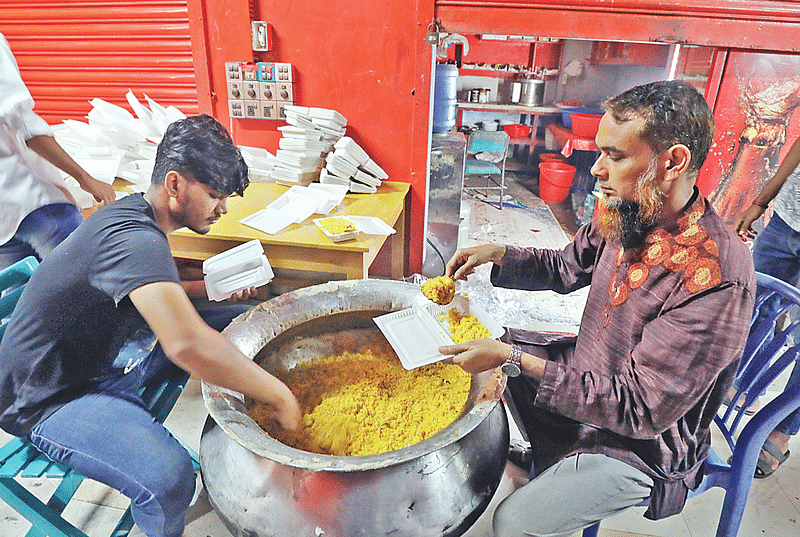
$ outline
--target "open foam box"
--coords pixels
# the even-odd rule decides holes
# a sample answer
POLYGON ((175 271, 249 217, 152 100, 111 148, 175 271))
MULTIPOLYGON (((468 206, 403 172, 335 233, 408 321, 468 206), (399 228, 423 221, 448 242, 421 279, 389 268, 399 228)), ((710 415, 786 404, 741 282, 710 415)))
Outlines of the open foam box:
POLYGON ((449 305, 439 305, 432 302, 424 306, 410 308, 379 316, 373 319, 396 353, 405 369, 409 370, 442 360, 447 357, 438 352, 438 347, 455 344, 449 332, 449 322, 447 316, 449 310, 455 308, 463 315, 472 315, 488 329, 491 338, 500 338, 506 331, 497 321, 476 304, 470 302, 468 298, 462 294, 457 294, 449 305))
POLYGON ((340 218, 351 222, 355 226, 355 231, 333 234, 326 230, 323 223, 324 218, 319 218, 312 220, 326 236, 335 242, 357 239, 359 233, 375 235, 383 235, 387 236, 396 233, 396 230, 377 217, 350 215, 345 216, 334 216, 326 218, 340 218))
POLYGON ((203 262, 204 280, 209 300, 221 301, 242 290, 267 284, 274 276, 273 272, 259 240, 252 240, 209 258, 203 262))

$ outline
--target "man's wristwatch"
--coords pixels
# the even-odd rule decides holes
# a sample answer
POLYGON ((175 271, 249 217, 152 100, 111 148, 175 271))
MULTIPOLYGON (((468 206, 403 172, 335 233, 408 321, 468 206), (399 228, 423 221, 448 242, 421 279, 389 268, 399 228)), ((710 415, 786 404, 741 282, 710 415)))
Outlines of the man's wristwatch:
POLYGON ((518 377, 521 373, 521 358, 522 352, 519 346, 513 345, 508 357, 501 367, 501 371, 509 377, 518 377))

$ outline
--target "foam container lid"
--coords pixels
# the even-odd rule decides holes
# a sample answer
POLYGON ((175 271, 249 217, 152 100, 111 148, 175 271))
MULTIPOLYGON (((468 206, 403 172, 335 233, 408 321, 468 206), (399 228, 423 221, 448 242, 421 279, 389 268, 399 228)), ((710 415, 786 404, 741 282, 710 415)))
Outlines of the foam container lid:
POLYGON ((408 370, 430 364, 448 358, 437 351, 439 347, 454 344, 449 331, 449 324, 446 318, 447 312, 454 307, 464 314, 474 315, 490 332, 492 338, 499 338, 505 331, 501 325, 476 305, 470 303, 464 295, 457 295, 449 305, 443 306, 432 303, 426 306, 410 308, 379 316, 373 319, 397 354, 404 368, 408 370))

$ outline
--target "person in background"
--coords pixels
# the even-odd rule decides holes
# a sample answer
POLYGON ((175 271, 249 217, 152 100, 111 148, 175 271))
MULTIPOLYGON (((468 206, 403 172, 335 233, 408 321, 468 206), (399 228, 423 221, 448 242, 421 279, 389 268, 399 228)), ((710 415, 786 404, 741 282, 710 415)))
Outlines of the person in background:
MULTIPOLYGON (((227 211, 227 198, 234 193, 242 195, 248 183, 248 168, 226 129, 216 120, 203 114, 171 123, 158 146, 152 180, 146 193, 131 194, 98 209, 44 259, 32 275, 10 319, 0 345, 0 427, 10 434, 27 438, 53 460, 67 464, 85 476, 108 485, 130 497, 134 521, 148 537, 177 537, 184 532, 185 512, 194 494, 195 478, 190 456, 177 440, 151 416, 138 394, 141 387, 183 372, 269 404, 276 420, 283 428, 296 429, 301 416, 298 402, 287 386, 242 354, 219 331, 248 307, 241 305, 216 306, 198 313, 190 299, 206 294, 201 281, 183 287, 166 235, 184 226, 202 235, 227 211)), ((256 292, 252 287, 234 298, 251 298, 256 292)))
POLYGON ((595 142, 601 153, 591 169, 602 192, 599 216, 578 231, 572 243, 559 251, 490 244, 456 250, 445 271, 456 279, 464 279, 482 264, 492 263, 491 282, 502 287, 567 293, 586 286, 590 288, 577 340, 546 346, 535 345, 537 334, 509 328, 504 340, 481 339, 439 348, 470 374, 501 367, 509 376, 507 385, 532 447, 531 480, 500 503, 493 518, 495 536, 567 536, 649 498, 650 504, 645 516, 656 520, 682 511, 688 492, 701 482, 703 463, 710 449, 710 425, 735 374, 745 342, 754 301, 755 277, 750 252, 700 194, 694 183, 712 142, 713 116, 703 97, 688 83, 673 81, 640 85, 606 101, 595 142))
POLYGON ((0 216, 0 270, 32 254, 40 260, 76 228, 83 220, 75 201, 56 167, 75 178, 82 189, 91 194, 98 203, 109 203, 116 198, 112 186, 94 178, 72 159, 56 141, 50 128, 33 110, 34 102, 20 76, 18 67, 5 37, 0 33, 0 202, 4 206, 0 216))
MULTIPOLYGON (((794 142, 772 178, 763 187, 752 203, 734 222, 733 230, 745 241, 754 240, 753 251, 755 270, 775 277, 795 287, 800 283, 800 138, 794 142), (752 224, 764 214, 771 202, 774 212, 762 233, 757 237, 752 224)), ((764 478, 771 474, 789 458, 789 438, 800 431, 800 411, 795 411, 782 421, 770 434, 764 444, 755 473, 755 478, 764 478)), ((793 385, 800 382, 800 366, 796 363, 786 385, 793 385)))

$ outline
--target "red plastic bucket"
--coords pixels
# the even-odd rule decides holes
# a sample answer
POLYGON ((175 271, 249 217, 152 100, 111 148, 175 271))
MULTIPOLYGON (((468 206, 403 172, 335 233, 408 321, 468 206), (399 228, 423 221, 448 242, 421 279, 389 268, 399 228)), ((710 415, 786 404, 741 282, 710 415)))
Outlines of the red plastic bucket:
POLYGON ((564 201, 568 196, 572 182, 573 177, 576 171, 575 167, 565 163, 556 161, 546 161, 539 164, 539 194, 541 199, 548 202, 558 203, 564 201))
POLYGON ((539 156, 540 162, 554 161, 563 162, 565 161, 565 157, 559 153, 541 153, 539 156))

